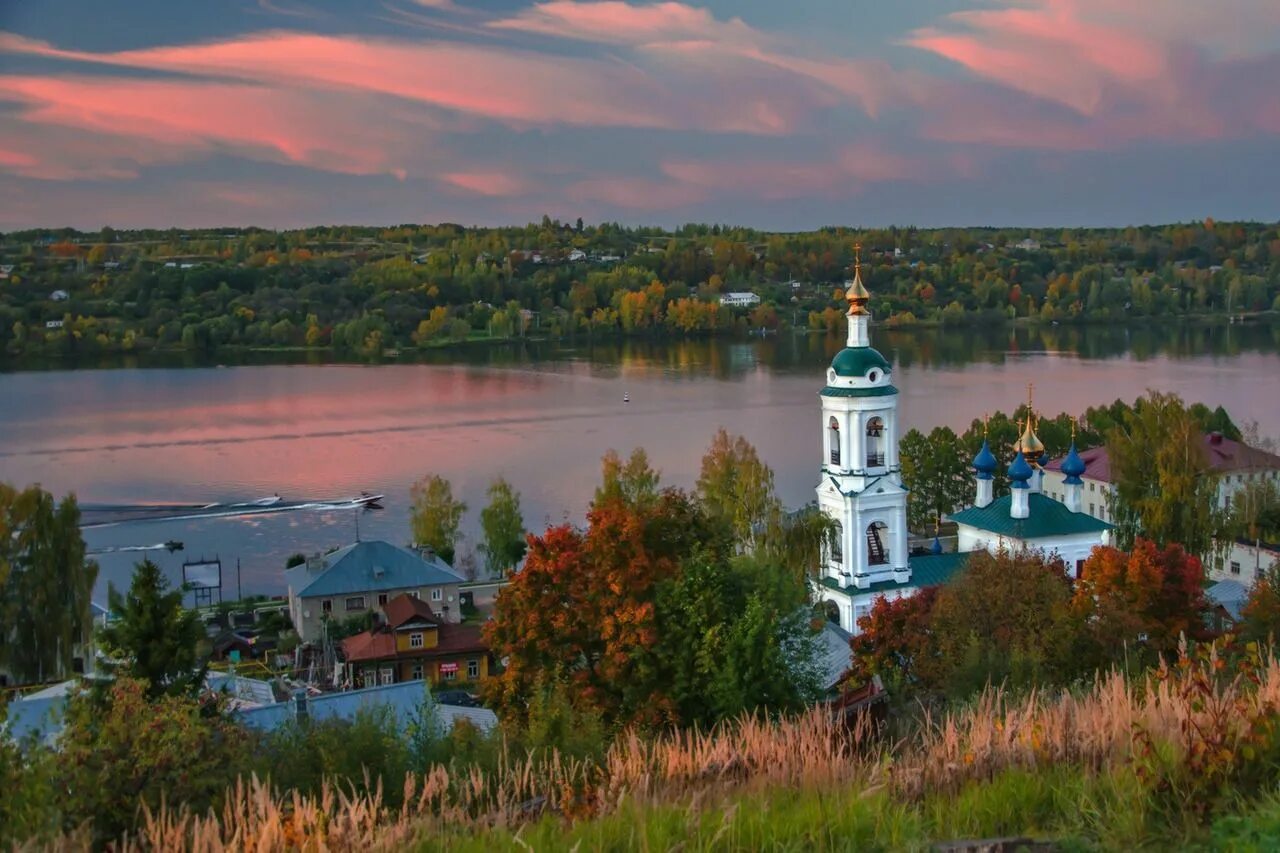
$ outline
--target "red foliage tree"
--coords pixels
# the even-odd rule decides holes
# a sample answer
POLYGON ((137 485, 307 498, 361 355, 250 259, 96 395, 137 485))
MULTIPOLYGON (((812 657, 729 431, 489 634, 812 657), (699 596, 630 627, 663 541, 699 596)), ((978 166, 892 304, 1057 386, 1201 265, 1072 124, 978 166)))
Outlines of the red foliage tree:
POLYGON ((1159 651, 1169 651, 1177 647, 1180 636, 1201 637, 1205 634, 1204 614, 1206 607, 1202 586, 1204 573, 1200 560, 1175 543, 1159 549, 1153 541, 1139 538, 1129 553, 1110 547, 1096 547, 1085 563, 1082 576, 1076 584, 1074 605, 1078 612, 1087 617, 1101 646, 1114 648, 1118 643, 1133 642, 1145 635, 1148 644, 1159 651))
POLYGON ((882 597, 876 599, 868 615, 861 618, 858 623, 861 633, 850 641, 853 658, 848 681, 854 684, 864 683, 876 675, 888 680, 906 684, 918 683, 931 689, 938 681, 937 665, 938 651, 931 624, 939 589, 936 585, 920 588, 913 596, 890 600, 882 597))

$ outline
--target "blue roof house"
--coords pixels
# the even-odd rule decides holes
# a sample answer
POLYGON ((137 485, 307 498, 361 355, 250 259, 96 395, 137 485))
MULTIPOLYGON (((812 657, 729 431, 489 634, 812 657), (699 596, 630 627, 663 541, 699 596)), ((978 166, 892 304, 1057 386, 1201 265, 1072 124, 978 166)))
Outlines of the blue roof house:
POLYGON ((433 612, 445 622, 456 623, 461 619, 458 585, 464 580, 437 555, 428 549, 416 552, 381 540, 359 542, 322 556, 316 556, 286 572, 290 614, 302 642, 317 642, 322 638, 326 623, 381 610, 391 600, 403 593, 429 601, 433 612))

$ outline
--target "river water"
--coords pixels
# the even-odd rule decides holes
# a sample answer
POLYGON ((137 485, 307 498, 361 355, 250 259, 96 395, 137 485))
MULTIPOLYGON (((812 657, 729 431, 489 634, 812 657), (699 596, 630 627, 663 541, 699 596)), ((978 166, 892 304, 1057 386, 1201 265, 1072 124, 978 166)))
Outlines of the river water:
MULTIPOLYGON (((361 537, 407 542, 409 487, 428 471, 446 476, 469 506, 463 529, 473 544, 488 482, 502 474, 521 492, 529 529, 582 518, 606 450, 644 446, 666 483, 690 488, 710 437, 720 425, 748 437, 775 472, 778 493, 792 507, 810 500, 820 459, 821 427, 818 398, 826 365, 844 341, 830 337, 785 335, 745 341, 627 342, 593 346, 517 345, 432 353, 429 362, 371 366, 327 363, 208 364, 152 361, 0 373, 0 480, 77 494, 83 504, 243 501, 277 493, 286 499, 336 499, 365 491, 386 495, 383 511, 300 512, 229 519, 133 523, 85 531, 93 549, 183 541, 184 552, 148 552, 177 581, 184 560, 220 556, 224 569, 224 595, 281 592, 287 555, 327 549, 361 537)), ((1037 407, 1050 414, 1137 396, 1150 387, 1227 409, 1238 423, 1257 422, 1265 435, 1280 436, 1280 326, 874 332, 873 341, 893 362, 905 428, 946 424, 958 429, 991 410, 1012 410, 1035 382, 1037 407)), ((99 555, 101 585, 126 585, 137 552, 99 555)))

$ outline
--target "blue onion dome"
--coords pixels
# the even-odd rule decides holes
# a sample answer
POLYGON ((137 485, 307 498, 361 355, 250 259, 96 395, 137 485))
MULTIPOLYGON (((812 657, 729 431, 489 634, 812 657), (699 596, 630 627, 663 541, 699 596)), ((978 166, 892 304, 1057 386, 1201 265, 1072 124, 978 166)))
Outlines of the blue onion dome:
POLYGON ((1043 451, 1037 461, 1037 465, 1042 469, 1049 463, 1050 459, 1049 455, 1047 451, 1043 451))
POLYGON ((977 473, 979 479, 990 480, 998 465, 997 460, 990 450, 988 442, 984 437, 984 441, 980 450, 972 462, 972 466, 977 473))
POLYGON ((1078 485, 1083 483, 1080 478, 1086 471, 1087 467, 1085 462, 1079 455, 1073 440, 1068 453, 1061 465, 1061 471, 1065 476, 1064 483, 1078 485))
POLYGON ((943 554, 943 548, 939 538, 936 534, 931 546, 931 553, 934 555, 943 554))
POLYGON ((1010 481, 1011 488, 1020 489, 1027 489, 1028 485, 1027 481, 1031 478, 1034 472, 1021 451, 1019 451, 1010 465, 1007 473, 1010 481))

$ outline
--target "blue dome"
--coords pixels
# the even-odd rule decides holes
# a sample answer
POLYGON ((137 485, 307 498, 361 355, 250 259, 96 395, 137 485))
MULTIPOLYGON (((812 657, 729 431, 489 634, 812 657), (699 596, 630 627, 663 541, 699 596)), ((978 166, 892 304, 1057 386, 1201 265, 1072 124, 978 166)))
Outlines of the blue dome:
POLYGON ((1037 464, 1043 469, 1049 462, 1050 458, 1047 451, 1043 451, 1040 456, 1037 460, 1037 464))
POLYGON ((1021 451, 1019 451, 1010 465, 1007 473, 1010 481, 1011 488, 1020 489, 1028 489, 1027 481, 1033 476, 1033 470, 1027 462, 1021 451))
POLYGON ((1065 477, 1064 483, 1075 485, 1083 482, 1079 479, 1086 471, 1087 465, 1079 455, 1073 440, 1067 455, 1061 465, 1061 470, 1065 477))
POLYGON ((992 479, 992 474, 996 470, 998 463, 996 459, 990 450, 987 440, 984 438, 983 444, 979 452, 972 462, 972 466, 977 473, 979 479, 987 480, 992 479))
POLYGON ((943 553, 943 549, 939 538, 936 534, 930 549, 932 554, 937 555, 943 553))

